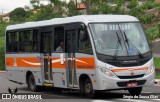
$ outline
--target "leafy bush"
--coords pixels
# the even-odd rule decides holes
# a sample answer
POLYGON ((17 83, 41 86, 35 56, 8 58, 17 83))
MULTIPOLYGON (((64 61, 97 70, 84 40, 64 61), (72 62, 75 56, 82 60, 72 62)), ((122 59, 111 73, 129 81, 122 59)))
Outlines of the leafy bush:
POLYGON ((152 41, 153 43, 153 40, 157 39, 155 38, 160 38, 160 34, 158 28, 158 26, 153 26, 155 27, 150 27, 146 29, 147 36, 151 43, 152 41))
POLYGON ((154 57, 154 60, 155 68, 160 68, 160 58, 156 57, 154 57))
POLYGON ((1 22, 0 20, 0 37, 5 35, 5 31, 7 24, 5 22, 1 22))
POLYGON ((4 43, 5 39, 4 41, 4 36, 2 37, 0 37, 0 70, 4 70, 5 68, 5 56, 4 47, 4 43))
POLYGON ((145 24, 151 24, 152 22, 153 16, 151 15, 142 15, 138 18, 145 24))
POLYGON ((153 8, 160 7, 160 3, 155 2, 151 4, 151 8, 153 8))
POLYGON ((5 56, 4 47, 1 47, 0 50, 0 70, 4 70, 5 68, 5 56))

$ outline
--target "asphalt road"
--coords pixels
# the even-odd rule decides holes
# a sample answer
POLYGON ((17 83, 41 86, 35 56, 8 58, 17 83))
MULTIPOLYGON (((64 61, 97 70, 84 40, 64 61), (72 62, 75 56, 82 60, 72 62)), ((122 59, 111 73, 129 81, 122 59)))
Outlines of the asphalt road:
MULTIPOLYGON (((143 97, 140 99, 134 99, 124 98, 124 94, 125 96, 129 96, 128 91, 113 91, 107 92, 100 94, 98 98, 96 99, 88 99, 85 97, 77 93, 78 92, 73 90, 69 90, 54 88, 44 88, 39 92, 31 92, 27 87, 27 85, 23 84, 24 85, 19 85, 15 83, 11 82, 4 78, 0 77, 0 93, 8 93, 8 88, 18 88, 18 93, 22 93, 41 94, 46 97, 47 97, 47 99, 39 100, 23 100, 23 102, 57 102, 133 102, 137 101, 144 102, 160 102, 160 89, 160 85, 155 85, 151 87, 144 87, 141 96, 143 97), (149 96, 152 95, 159 98, 144 98, 149 96)), ((0 102, 22 102, 22 100, 0 100, 0 102)))

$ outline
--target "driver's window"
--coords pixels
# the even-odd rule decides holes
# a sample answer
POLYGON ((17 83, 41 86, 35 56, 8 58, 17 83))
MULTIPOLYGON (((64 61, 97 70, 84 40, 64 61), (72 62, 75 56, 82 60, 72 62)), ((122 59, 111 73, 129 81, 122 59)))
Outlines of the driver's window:
POLYGON ((85 53, 92 54, 92 49, 90 41, 89 36, 87 32, 88 31, 82 30, 84 29, 79 29, 78 32, 78 52, 85 53))

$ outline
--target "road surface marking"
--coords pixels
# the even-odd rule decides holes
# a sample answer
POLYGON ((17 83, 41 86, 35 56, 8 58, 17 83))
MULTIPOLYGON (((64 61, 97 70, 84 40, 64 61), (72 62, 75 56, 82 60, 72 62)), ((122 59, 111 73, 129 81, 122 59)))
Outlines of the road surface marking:
POLYGON ((151 99, 154 101, 159 101, 160 102, 160 99, 151 99))
POLYGON ((154 86, 160 86, 160 84, 154 84, 154 86))
POLYGON ((143 92, 140 94, 147 93, 154 93, 152 92, 143 92))
POLYGON ((113 102, 113 101, 101 100, 93 100, 90 102, 113 102))
POLYGON ((147 100, 149 99, 115 99, 115 101, 119 101, 128 102, 154 102, 152 100, 148 101, 147 100))

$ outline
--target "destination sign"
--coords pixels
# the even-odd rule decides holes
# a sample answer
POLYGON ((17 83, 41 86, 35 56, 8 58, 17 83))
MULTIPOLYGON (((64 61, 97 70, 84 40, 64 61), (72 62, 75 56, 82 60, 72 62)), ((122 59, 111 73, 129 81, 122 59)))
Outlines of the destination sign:
POLYGON ((112 31, 116 31, 120 29, 123 30, 130 30, 131 29, 131 25, 129 24, 118 24, 120 25, 116 24, 97 24, 97 27, 95 27, 99 29, 97 30, 105 31, 109 31, 107 30, 111 31, 114 30, 112 31))

